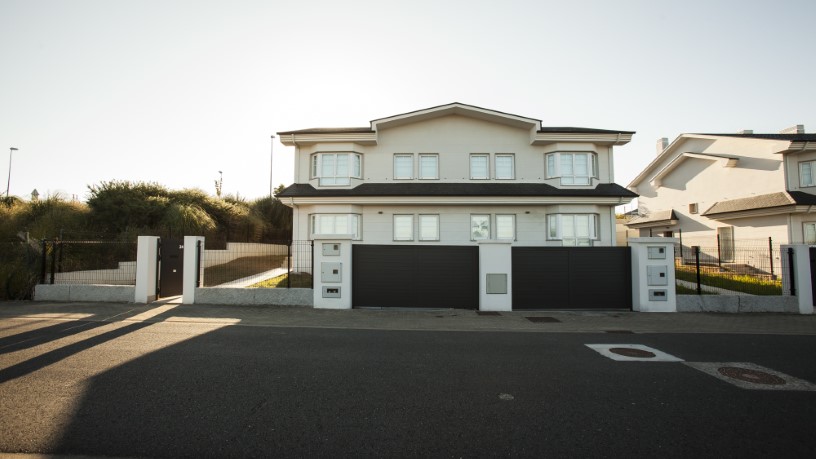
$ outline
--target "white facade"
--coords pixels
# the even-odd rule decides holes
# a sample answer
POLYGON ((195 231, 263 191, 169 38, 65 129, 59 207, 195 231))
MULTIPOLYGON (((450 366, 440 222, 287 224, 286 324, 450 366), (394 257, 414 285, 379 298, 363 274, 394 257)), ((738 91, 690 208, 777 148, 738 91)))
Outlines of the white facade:
POLYGON ((615 245, 614 207, 629 202, 635 195, 614 183, 613 146, 628 143, 633 132, 575 128, 542 128, 538 120, 456 103, 372 121, 369 128, 308 129, 278 133, 283 144, 296 147, 295 183, 279 195, 280 200, 293 208, 293 239, 312 239, 322 233, 353 233, 353 243, 390 244, 476 245, 479 240, 507 240, 518 245, 615 245))
POLYGON ((816 203, 816 186, 800 186, 799 163, 816 160, 816 139, 816 135, 801 132, 797 134, 683 134, 676 139, 628 185, 629 189, 637 193, 640 217, 630 221, 627 226, 640 230, 640 236, 677 235, 681 229, 684 241, 696 238, 714 239, 718 233, 731 232, 734 240, 761 239, 773 238, 774 244, 803 242, 803 229, 806 222, 816 223, 816 213, 812 212, 816 203))

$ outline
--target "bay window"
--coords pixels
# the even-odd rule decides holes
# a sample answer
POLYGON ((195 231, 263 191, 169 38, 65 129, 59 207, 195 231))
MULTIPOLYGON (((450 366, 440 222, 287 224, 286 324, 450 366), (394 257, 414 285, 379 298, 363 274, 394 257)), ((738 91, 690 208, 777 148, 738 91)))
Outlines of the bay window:
POLYGON ((546 159, 546 177, 549 179, 556 178, 560 178, 562 185, 591 185, 591 178, 598 178, 596 154, 587 152, 560 152, 547 154, 546 159))
POLYGON ((799 169, 800 187, 809 187, 816 186, 816 178, 813 176, 816 175, 816 161, 809 161, 805 162, 799 162, 799 169))
POLYGON ((315 178, 319 179, 319 186, 337 186, 350 185, 352 178, 361 178, 361 155, 356 153, 320 153, 312 155, 311 174, 311 178, 315 178))
POLYGON ((598 240, 598 219, 596 214, 551 214, 547 216, 548 240, 561 240, 563 246, 591 246, 594 240, 598 240))
POLYGON ((354 240, 360 240, 360 215, 356 214, 311 214, 311 231, 312 235, 339 235, 352 234, 354 240))

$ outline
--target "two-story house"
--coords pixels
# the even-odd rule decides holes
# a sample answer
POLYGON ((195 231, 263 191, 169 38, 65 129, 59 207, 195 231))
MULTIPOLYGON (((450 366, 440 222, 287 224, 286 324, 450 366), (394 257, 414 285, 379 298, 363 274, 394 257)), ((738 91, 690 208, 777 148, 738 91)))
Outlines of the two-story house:
POLYGON ((666 146, 667 139, 659 140, 657 156, 627 187, 638 194, 640 216, 627 222, 630 228, 639 229, 641 236, 657 235, 678 236, 697 245, 706 240, 715 241, 718 235, 722 246, 720 255, 725 262, 733 254, 735 241, 755 240, 757 244, 772 237, 773 245, 791 243, 816 243, 816 134, 806 134, 801 124, 777 134, 763 134, 746 131, 735 134, 682 134, 666 146))
MULTIPOLYGON (((422 306, 473 307, 478 259, 478 245, 490 241, 502 241, 516 246, 559 247, 611 247, 615 245, 615 206, 630 202, 637 195, 614 182, 613 147, 628 143, 634 132, 566 127, 544 127, 539 120, 459 103, 452 103, 370 121, 370 126, 346 128, 316 128, 278 132, 282 144, 295 147, 295 182, 280 193, 277 198, 293 209, 293 238, 304 240, 339 234, 351 235, 354 251, 355 306, 377 303, 376 295, 366 300, 371 289, 380 288, 393 306, 403 299, 406 306, 418 306, 418 299, 407 299, 423 288, 422 306)), ((554 270, 566 268, 553 262, 554 270)))

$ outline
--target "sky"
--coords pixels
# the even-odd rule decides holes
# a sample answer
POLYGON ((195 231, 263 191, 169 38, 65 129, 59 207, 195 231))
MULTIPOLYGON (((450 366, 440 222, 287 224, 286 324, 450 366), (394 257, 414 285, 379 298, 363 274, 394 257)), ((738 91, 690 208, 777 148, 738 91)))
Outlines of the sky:
POLYGON ((807 132, 816 131, 816 58, 816 2, 811 0, 739 1, 598 0, 594 1, 504 0, 319 1, 201 0, 0 0, 0 190, 5 190, 11 158, 10 193, 27 198, 35 187, 42 196, 59 194, 85 201, 89 186, 108 180, 154 181, 172 189, 199 188, 215 195, 214 183, 222 170, 224 193, 252 199, 269 195, 271 169, 273 185, 292 183, 294 150, 270 139, 278 131, 318 127, 368 126, 371 120, 455 101, 542 120, 543 126, 570 126, 637 131, 632 142, 615 150, 615 181, 625 186, 655 157, 656 139, 691 132, 776 132, 795 124, 804 124, 807 132))

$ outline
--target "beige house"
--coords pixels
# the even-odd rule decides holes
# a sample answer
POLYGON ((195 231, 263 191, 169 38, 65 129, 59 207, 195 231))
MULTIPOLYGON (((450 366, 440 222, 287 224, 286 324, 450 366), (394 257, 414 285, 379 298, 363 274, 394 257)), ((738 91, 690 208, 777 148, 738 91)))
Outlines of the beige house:
POLYGON ((611 130, 542 126, 540 120, 458 103, 453 103, 370 121, 370 126, 347 128, 318 128, 278 132, 282 144, 295 147, 295 182, 277 196, 293 210, 293 238, 304 240, 331 234, 352 234, 354 244, 405 245, 474 245, 483 240, 509 241, 526 246, 615 246, 615 207, 629 202, 637 195, 614 182, 613 147, 629 143, 634 132, 611 130))
POLYGON ((666 138, 658 142, 658 155, 627 187, 638 194, 640 216, 628 222, 629 228, 638 229, 641 236, 682 236, 684 241, 715 240, 719 234, 724 254, 733 249, 734 241, 773 239, 773 245, 791 243, 816 243, 816 134, 805 134, 803 126, 797 125, 778 134, 755 134, 748 130, 737 134, 682 134, 668 146, 666 138))

